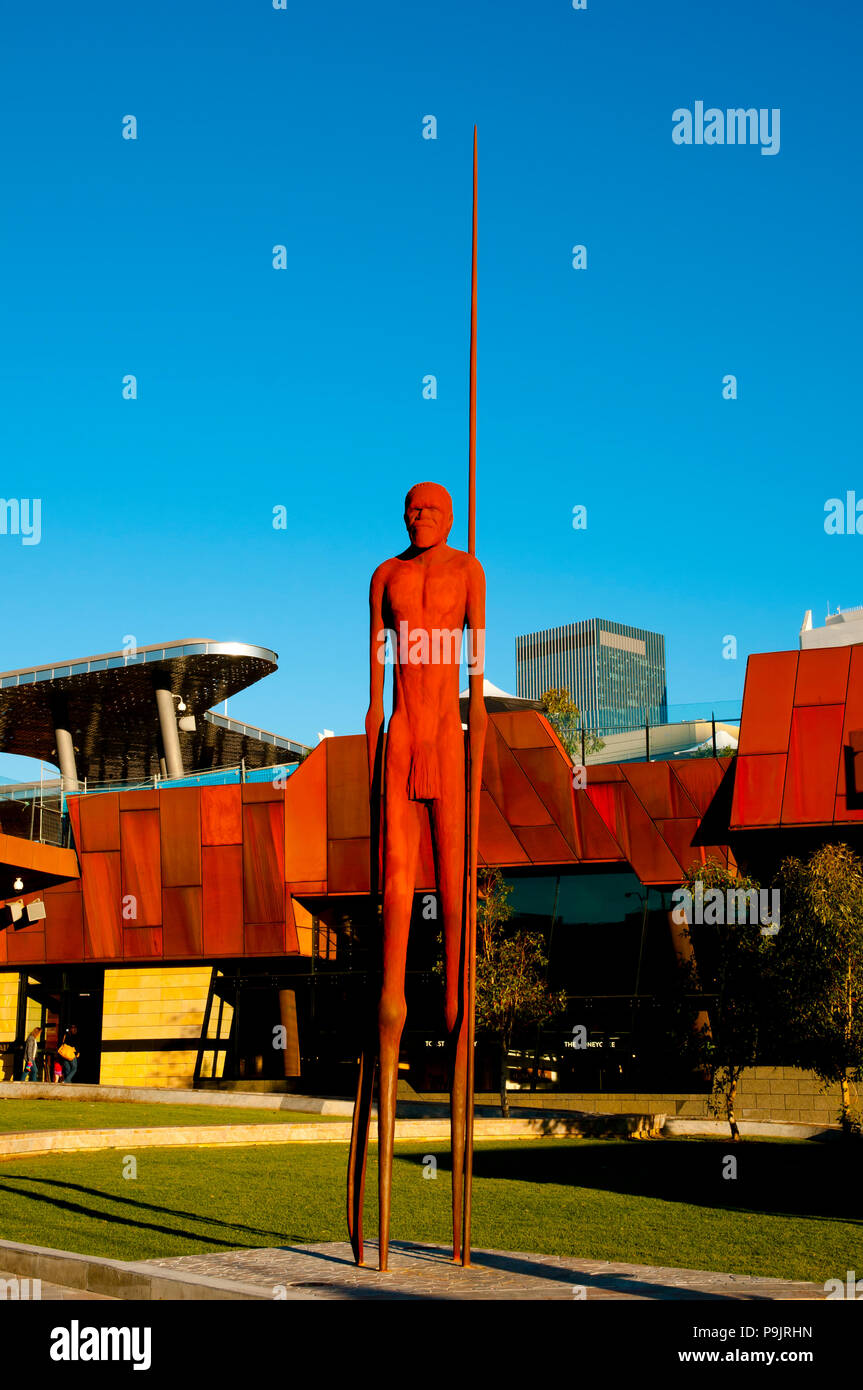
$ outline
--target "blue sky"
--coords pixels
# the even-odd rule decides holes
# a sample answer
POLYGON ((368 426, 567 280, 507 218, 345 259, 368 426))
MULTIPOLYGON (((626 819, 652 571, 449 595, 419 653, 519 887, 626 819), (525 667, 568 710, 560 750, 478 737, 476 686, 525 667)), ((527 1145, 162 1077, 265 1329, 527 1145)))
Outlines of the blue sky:
POLYGON ((185 636, 250 641, 280 652, 280 672, 233 701, 230 712, 297 739, 361 730, 367 697, 367 583, 375 564, 403 547, 402 500, 408 485, 430 477, 450 487, 457 507, 452 544, 465 545, 470 135, 478 122, 481 151, 478 552, 488 576, 488 676, 513 689, 515 633, 598 615, 666 634, 670 701, 737 698, 749 652, 794 647, 803 611, 863 603, 863 537, 824 535, 825 500, 862 487, 858 393, 860 370, 860 13, 845 2, 592 0, 579 12, 566 0, 299 4, 277 12, 269 0, 70 5, 51 0, 4 16, 0 54, 1 496, 42 499, 42 543, 0 534, 4 582, 1 669, 117 649, 129 633, 142 645, 185 636), (757 147, 674 145, 671 112, 695 104, 781 109, 781 152, 765 158, 757 147), (572 270, 571 246, 588 246, 588 270, 572 270), (722 400, 722 378, 737 375, 738 400, 722 400), (138 400, 122 400, 122 377, 137 376, 138 400), (272 269, 272 247, 287 246, 288 270, 272 269), (273 530, 273 507, 288 507, 289 530, 273 530), (572 530, 574 505, 588 506, 587 530, 572 530), (722 659, 724 635, 737 636, 738 660, 722 659), (438 399, 422 399, 425 374, 437 375, 438 399), (422 117, 437 117, 438 139, 422 139, 422 117), (138 140, 121 138, 126 114, 138 120, 138 140))

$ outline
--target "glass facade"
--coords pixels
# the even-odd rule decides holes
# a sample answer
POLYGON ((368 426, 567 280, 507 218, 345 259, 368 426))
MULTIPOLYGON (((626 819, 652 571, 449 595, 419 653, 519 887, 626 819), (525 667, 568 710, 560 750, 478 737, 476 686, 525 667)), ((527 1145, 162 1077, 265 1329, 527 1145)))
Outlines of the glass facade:
POLYGON ((668 716, 664 637, 660 634, 601 619, 593 619, 516 637, 517 694, 522 698, 539 699, 548 688, 566 688, 581 711, 585 726, 598 732, 610 732, 666 723, 668 716))

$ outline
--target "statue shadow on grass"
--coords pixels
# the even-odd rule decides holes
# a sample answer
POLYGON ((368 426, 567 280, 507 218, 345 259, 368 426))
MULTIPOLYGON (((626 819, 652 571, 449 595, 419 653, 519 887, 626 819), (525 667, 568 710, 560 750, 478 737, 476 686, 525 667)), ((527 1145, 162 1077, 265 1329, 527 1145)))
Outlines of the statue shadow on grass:
POLYGON ((80 1184, 3 1171, 0 1175, 0 1191, 77 1216, 88 1216, 106 1222, 175 1236, 229 1249, 236 1247, 236 1243, 154 1222, 136 1218, 129 1212, 136 1210, 141 1213, 172 1217, 223 1229, 225 1233, 236 1232, 237 1236, 274 1237, 283 1243, 286 1233, 222 1220, 214 1215, 203 1215, 120 1196, 80 1184), (112 1212, 64 1198, 49 1191, 39 1192, 31 1190, 37 1184, 43 1188, 56 1189, 65 1193, 77 1193, 117 1204, 117 1210, 112 1212), (7 1185, 8 1179, 22 1183, 22 1187, 7 1185))
MULTIPOLYGON (((478 1181, 513 1181, 589 1189, 737 1212, 790 1216, 809 1221, 830 1220, 857 1226, 863 1218, 863 1200, 858 1176, 862 1147, 854 1141, 820 1144, 809 1140, 794 1144, 748 1139, 739 1144, 712 1138, 698 1141, 662 1140, 601 1141, 533 1146, 536 1141, 514 1148, 509 1144, 476 1146, 473 1171, 478 1181), (729 1155, 737 1160, 737 1178, 723 1177, 729 1155)), ((401 1162, 422 1167, 422 1155, 400 1153, 401 1162)), ((449 1155, 437 1157, 441 1173, 449 1169, 449 1155)))

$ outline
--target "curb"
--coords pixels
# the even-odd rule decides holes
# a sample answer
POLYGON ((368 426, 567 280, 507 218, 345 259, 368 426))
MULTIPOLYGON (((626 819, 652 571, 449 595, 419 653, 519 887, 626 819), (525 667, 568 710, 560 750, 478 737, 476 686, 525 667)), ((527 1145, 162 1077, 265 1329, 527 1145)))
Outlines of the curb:
MULTIPOLYGON (((273 1298, 258 1286, 206 1276, 169 1271, 140 1262, 130 1263, 47 1248, 0 1240, 0 1268, 16 1276, 39 1279, 69 1288, 100 1294, 117 1300, 152 1301, 187 1300, 247 1300, 271 1302, 273 1298)), ((313 1301, 315 1295, 287 1288, 289 1300, 313 1301)))
MULTIPOLYGON (((841 1126, 789 1121, 762 1121, 738 1120, 737 1124, 741 1137, 803 1138, 808 1139, 841 1134, 841 1126)), ((731 1141, 730 1127, 727 1120, 715 1119, 668 1118, 662 1131, 663 1137, 682 1136, 695 1137, 699 1136, 724 1137, 731 1141)))
MULTIPOLYGON (((0 1159, 59 1152, 68 1153, 124 1148, 161 1147, 252 1146, 260 1144, 290 1144, 349 1143, 352 1125, 332 1122, 325 1125, 279 1124, 180 1126, 33 1131, 0 1133, 0 1159)), ((521 1139, 600 1137, 653 1137, 660 1133, 666 1116, 607 1116, 577 1115, 566 1117, 516 1118, 476 1118, 475 1134, 478 1139, 521 1139)), ((437 1141, 450 1139, 449 1119, 396 1120, 395 1137, 397 1141, 437 1141)))
POLYGON ((208 1107, 276 1110, 352 1117, 353 1101, 283 1093, 255 1093, 163 1088, 106 1086, 74 1083, 59 1085, 46 1082, 25 1083, 0 1081, 0 1099, 36 1099, 51 1102, 77 1101, 140 1102, 174 1105, 189 1104, 208 1107))

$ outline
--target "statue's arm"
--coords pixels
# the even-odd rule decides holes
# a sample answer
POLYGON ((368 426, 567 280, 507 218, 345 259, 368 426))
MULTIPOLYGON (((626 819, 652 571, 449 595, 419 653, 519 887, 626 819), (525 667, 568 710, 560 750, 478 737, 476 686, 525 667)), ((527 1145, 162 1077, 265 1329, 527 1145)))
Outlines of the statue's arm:
POLYGON ((370 797, 374 791, 375 775, 384 724, 384 710, 383 701, 385 666, 384 659, 386 649, 383 605, 385 582, 384 566, 380 566, 372 576, 369 595, 370 617, 370 700, 365 722, 368 756, 370 797))

